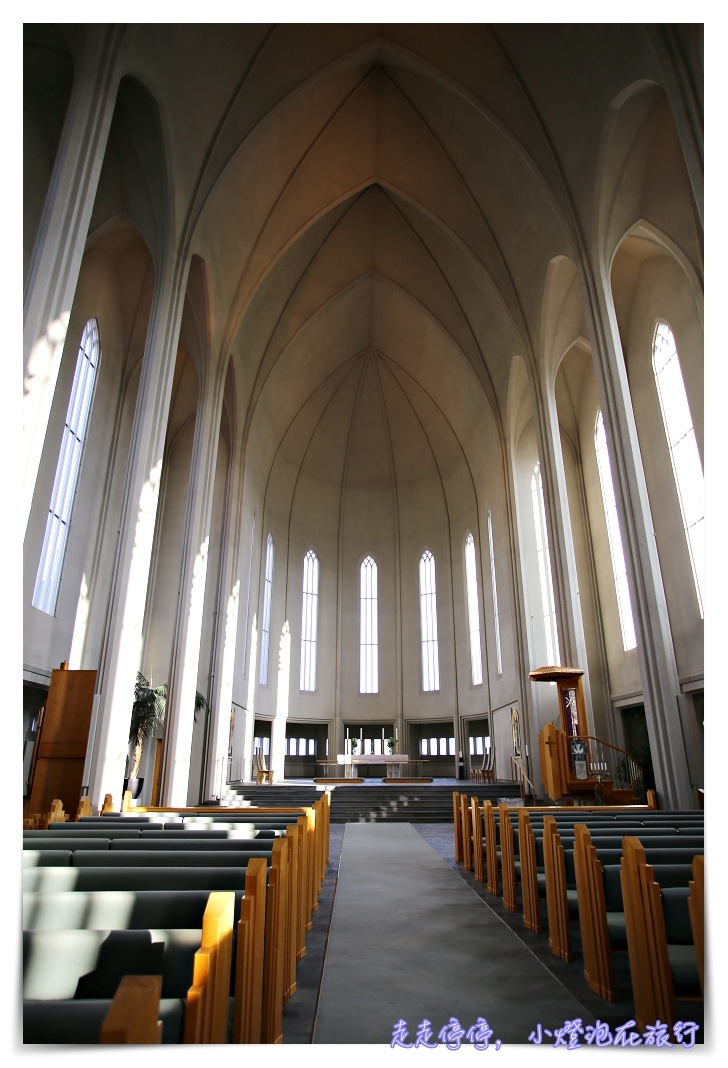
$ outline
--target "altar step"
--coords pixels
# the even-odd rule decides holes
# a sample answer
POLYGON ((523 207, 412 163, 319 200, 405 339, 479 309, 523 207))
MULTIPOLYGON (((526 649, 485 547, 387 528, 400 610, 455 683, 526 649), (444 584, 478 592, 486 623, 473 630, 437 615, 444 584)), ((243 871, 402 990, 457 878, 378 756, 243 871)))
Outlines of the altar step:
MULTIPOLYGON (((453 823, 453 794, 455 790, 480 799, 489 799, 496 805, 500 798, 517 799, 517 791, 513 783, 477 784, 453 781, 453 785, 396 783, 392 781, 388 783, 369 784, 342 783, 330 786, 331 796, 331 823, 370 822, 453 823)), ((274 784, 270 785, 242 785, 228 790, 222 803, 227 806, 247 805, 273 807, 311 805, 320 795, 322 785, 274 784)))

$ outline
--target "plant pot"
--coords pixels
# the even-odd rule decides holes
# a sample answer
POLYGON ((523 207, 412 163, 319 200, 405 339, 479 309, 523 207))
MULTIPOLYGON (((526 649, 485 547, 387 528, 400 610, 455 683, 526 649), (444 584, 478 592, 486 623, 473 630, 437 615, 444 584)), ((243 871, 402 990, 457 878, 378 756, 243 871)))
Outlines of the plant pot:
POLYGON ((136 778, 124 778, 123 793, 129 790, 133 800, 137 800, 142 791, 144 781, 144 777, 140 777, 136 778))

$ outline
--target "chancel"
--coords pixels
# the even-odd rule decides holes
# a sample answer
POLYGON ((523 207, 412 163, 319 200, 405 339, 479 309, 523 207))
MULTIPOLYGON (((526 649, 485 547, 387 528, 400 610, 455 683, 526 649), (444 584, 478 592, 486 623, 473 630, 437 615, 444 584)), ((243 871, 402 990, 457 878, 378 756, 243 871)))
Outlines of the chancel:
MULTIPOLYGON (((83 797, 93 812, 234 805, 304 784, 332 794, 332 811, 362 790, 476 789, 475 799, 561 806, 651 806, 664 811, 699 811, 704 797, 703 27, 701 23, 282 23, 32 23, 24 24, 23 261, 24 352, 22 474, 24 817, 44 819, 56 801, 72 816, 83 797), (165 700, 143 741, 139 797, 125 802, 124 787, 135 763, 129 723, 139 673, 165 700)), ((343 1041, 330 1013, 321 1012, 322 1041, 343 1041)), ((351 819, 375 825, 373 800, 351 819)))

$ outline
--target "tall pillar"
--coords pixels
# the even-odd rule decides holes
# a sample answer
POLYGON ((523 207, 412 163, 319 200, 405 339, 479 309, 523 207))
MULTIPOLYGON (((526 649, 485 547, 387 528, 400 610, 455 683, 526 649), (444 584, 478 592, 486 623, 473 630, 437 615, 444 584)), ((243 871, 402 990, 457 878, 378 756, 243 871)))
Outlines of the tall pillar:
POLYGON ((195 430, 186 517, 180 590, 172 650, 165 733, 165 746, 161 793, 162 804, 184 806, 188 804, 189 777, 194 723, 194 704, 197 685, 207 567, 224 377, 218 374, 214 379, 210 375, 203 383, 195 430))
POLYGON ((242 593, 243 561, 241 551, 242 543, 243 451, 241 434, 233 434, 232 448, 222 530, 220 580, 216 616, 216 631, 213 637, 210 731, 204 778, 208 797, 217 797, 227 784, 230 715, 232 707, 238 624, 242 593))
POLYGON ((163 266, 155 290, 132 432, 120 531, 108 617, 98 676, 99 710, 92 746, 89 794, 92 805, 99 806, 107 792, 120 802, 128 745, 129 729, 136 674, 140 663, 144 617, 164 446, 187 272, 187 264, 173 268, 163 266))
POLYGON ((69 320, 114 108, 119 78, 118 55, 125 31, 120 25, 86 27, 85 50, 74 76, 73 88, 25 285, 23 319, 23 341, 24 355, 22 531, 27 525, 69 320))
POLYGON ((593 292, 585 303, 595 362, 595 370, 607 435, 607 441, 637 634, 637 652, 643 690, 643 697, 659 802, 662 807, 691 808, 697 804, 691 789, 687 754, 689 742, 684 699, 681 692, 668 612, 640 449, 616 315, 606 268, 596 268, 590 278, 594 280, 593 292))
MULTIPOLYGON (((557 409, 553 388, 547 388, 544 416, 547 430, 543 435, 540 450, 546 512, 550 535, 549 539, 559 633, 559 640, 562 665, 577 666, 587 669, 587 650, 583 622, 577 570, 557 409)), ((591 707, 589 680, 587 671, 582 682, 587 710, 591 707)))

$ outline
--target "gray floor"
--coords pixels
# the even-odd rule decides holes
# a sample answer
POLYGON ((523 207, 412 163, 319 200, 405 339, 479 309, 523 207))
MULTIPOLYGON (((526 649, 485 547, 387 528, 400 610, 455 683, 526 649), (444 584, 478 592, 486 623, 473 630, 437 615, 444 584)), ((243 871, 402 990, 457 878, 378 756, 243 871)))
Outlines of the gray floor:
MULTIPOLYGON (((439 1031, 454 1019, 465 1032, 482 1018, 492 1032, 489 1043, 525 1044, 539 1024, 550 1031, 577 1017, 585 1024, 596 1021, 562 983, 530 951, 502 919, 467 886, 444 857, 410 824, 378 823, 345 825, 313 1035, 313 1044, 390 1044, 398 1021, 405 1021, 408 1042, 414 1042, 419 1028, 430 1022, 430 1042, 438 1045, 439 1031)), ((442 835, 452 837, 452 829, 443 824, 442 835)))
MULTIPOLYGON (((570 965, 551 954, 546 934, 536 935, 525 928, 521 914, 511 912, 455 860, 453 824, 364 824, 331 825, 329 862, 312 927, 306 938, 306 952, 297 969, 297 990, 283 1010, 283 1044, 334 1044, 391 1043, 392 1029, 400 1018, 407 1021, 408 1041, 413 1041, 422 1022, 429 1017, 436 1043, 442 1019, 458 1018, 465 1032, 478 1017, 465 1017, 473 1005, 495 1032, 493 1010, 507 1010, 507 1023, 521 1021, 529 1029, 524 1036, 516 1025, 516 1041, 494 1032, 488 1050, 497 1036, 506 1042, 499 1053, 520 1058, 536 1044, 524 1045, 538 1022, 543 1026, 542 1046, 549 1047, 555 1041, 544 1034, 576 1017, 585 1024, 597 1019, 614 1033, 635 1015, 626 953, 612 959, 620 998, 612 1004, 587 990, 582 971, 577 925, 571 929, 575 959, 570 965), (373 846, 381 828, 399 832, 397 848, 373 846), (361 873, 354 854, 360 844, 371 854, 361 873), (555 998, 559 1006, 557 1019, 546 1022, 555 998), (348 827, 353 827, 341 868, 342 848, 348 827), (405 921, 393 923, 394 915, 405 921)), ((678 1002, 680 1018, 699 1022, 698 1043, 703 1045, 705 1020, 702 1003, 678 1002)), ((601 1062, 626 1051, 591 1047, 601 1062)))

